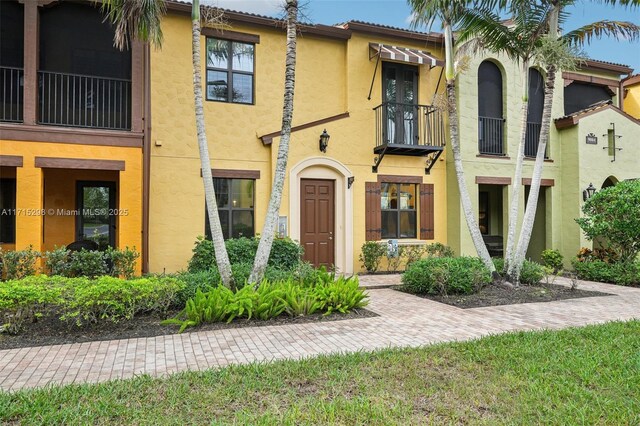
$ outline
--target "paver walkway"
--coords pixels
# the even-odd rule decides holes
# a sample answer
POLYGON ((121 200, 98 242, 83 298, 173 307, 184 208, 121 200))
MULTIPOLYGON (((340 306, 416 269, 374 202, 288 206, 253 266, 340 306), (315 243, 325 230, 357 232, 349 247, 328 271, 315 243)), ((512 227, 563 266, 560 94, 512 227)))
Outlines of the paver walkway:
MULTIPOLYGON (((220 330, 124 340, 93 342, 4 350, 0 351, 0 388, 7 390, 42 386, 53 383, 92 382, 129 377, 145 373, 158 376, 185 370, 197 370, 220 367, 230 364, 314 356, 319 354, 368 350, 393 346, 416 346, 445 341, 469 339, 502 332, 546 328, 559 328, 627 319, 640 318, 640 289, 627 288, 606 284, 582 282, 579 288, 605 292, 613 295, 552 302, 468 309, 464 310, 385 288, 369 290, 370 302, 369 309, 377 313, 380 317, 313 323, 220 330)), ((368 285, 367 281, 383 281, 388 285, 392 279, 386 275, 385 279, 362 277, 361 284, 368 285)))

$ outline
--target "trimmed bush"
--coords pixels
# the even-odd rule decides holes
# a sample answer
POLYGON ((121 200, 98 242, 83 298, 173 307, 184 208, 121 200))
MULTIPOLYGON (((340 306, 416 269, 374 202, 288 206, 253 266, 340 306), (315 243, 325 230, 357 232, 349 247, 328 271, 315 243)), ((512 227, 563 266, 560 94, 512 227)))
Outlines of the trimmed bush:
POLYGON ((181 307, 185 306, 187 300, 194 298, 197 291, 207 292, 220 285, 221 280, 217 269, 212 269, 214 270, 195 272, 184 272, 173 275, 173 277, 180 281, 185 285, 177 292, 174 302, 174 306, 181 307))
POLYGON ((479 258, 466 257, 442 258, 432 257, 419 260, 410 265, 402 277, 403 288, 411 293, 420 294, 436 294, 440 295, 455 294, 472 294, 491 282, 491 274, 479 258))
POLYGON ((452 248, 443 244, 439 242, 435 242, 437 243, 428 244, 424 247, 424 251, 428 257, 454 257, 454 252, 452 248))
POLYGON ((542 262, 543 266, 548 268, 552 273, 556 274, 563 269, 563 262, 564 258, 561 253, 557 250, 553 249, 547 249, 542 252, 541 257, 542 262))
MULTIPOLYGON (((545 274, 544 268, 539 264, 533 261, 525 260, 521 269, 520 274, 520 283, 527 285, 536 285, 544 278, 545 274)), ((500 258, 491 258, 496 268, 496 270, 500 275, 504 275, 504 259, 500 258)))
POLYGON ((44 257, 45 272, 52 276, 75 277, 85 277, 94 278, 98 276, 108 275, 115 277, 123 277, 129 279, 134 276, 136 262, 140 255, 135 248, 131 249, 128 246, 123 249, 119 249, 108 247, 106 251, 90 250, 71 251, 63 247, 56 247, 54 250, 45 252, 44 257))
POLYGON ((151 277, 126 280, 105 276, 93 280, 85 277, 74 278, 54 277, 40 275, 21 280, 11 280, 0 285, 0 317, 5 319, 5 330, 13 332, 18 331, 26 321, 47 314, 56 314, 60 320, 73 322, 77 325, 107 321, 112 322, 128 319, 141 312, 152 312, 161 313, 166 311, 184 284, 174 278, 166 277, 151 277))
POLYGON ((264 280, 257 289, 250 285, 244 286, 235 292, 223 286, 216 287, 208 292, 197 290, 195 296, 187 301, 185 308, 177 317, 163 321, 162 324, 175 324, 180 326, 180 332, 189 327, 212 322, 230 322, 238 318, 268 320, 284 314, 292 316, 306 315, 318 312, 329 314, 335 312, 347 313, 354 309, 366 306, 368 297, 362 288, 360 288, 356 277, 347 278, 341 277, 335 280, 325 281, 326 278, 334 275, 325 273, 314 286, 301 286, 292 280, 271 282, 264 280))
POLYGON ((41 253, 34 250, 32 246, 27 247, 29 248, 23 250, 9 251, 0 250, 0 264, 1 266, 0 273, 6 280, 19 279, 34 275, 36 271, 36 260, 41 257, 41 253))
POLYGON ((21 280, 10 280, 0 284, 0 319, 2 322, 0 330, 12 334, 16 334, 21 331, 26 323, 31 322, 42 316, 48 307, 58 305, 63 303, 62 294, 62 288, 49 285, 47 280, 32 276, 21 280))
POLYGON ((608 263, 604 261, 596 259, 582 262, 573 258, 572 263, 578 277, 584 280, 611 283, 621 285, 636 285, 640 284, 640 262, 626 262, 608 263))
MULTIPOLYGON (((269 266, 277 267, 285 270, 295 268, 301 261, 303 250, 299 244, 289 238, 275 238, 272 247, 268 263, 269 266)), ((252 265, 256 254, 259 241, 258 237, 251 238, 241 237, 242 238, 229 239, 224 242, 227 250, 231 265, 242 264, 247 264, 252 265)), ((189 272, 196 272, 209 270, 216 267, 215 255, 212 241, 208 240, 203 237, 198 237, 193 250, 193 255, 189 263, 188 268, 189 272)))
POLYGON ((367 241, 362 245, 361 249, 361 253, 359 257, 360 262, 367 272, 374 273, 378 270, 382 257, 386 255, 386 246, 387 245, 372 241, 367 241))

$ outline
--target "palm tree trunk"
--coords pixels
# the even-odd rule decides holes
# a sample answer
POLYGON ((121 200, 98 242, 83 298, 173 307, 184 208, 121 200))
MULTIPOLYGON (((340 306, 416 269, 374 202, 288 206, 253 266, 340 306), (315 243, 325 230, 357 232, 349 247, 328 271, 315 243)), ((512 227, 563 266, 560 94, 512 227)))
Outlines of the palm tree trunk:
POLYGON ((451 27, 447 22, 443 23, 445 31, 445 45, 446 75, 447 79, 446 86, 451 149, 453 153, 454 163, 462 207, 469 231, 478 256, 495 277, 495 267, 491 259, 481 234, 474 212, 469 193, 466 185, 460 149, 459 131, 455 82, 455 71, 453 68, 453 58, 452 49, 453 43, 451 27))
POLYGON ((233 288, 233 282, 230 262, 226 249, 219 217, 211 171, 211 167, 204 119, 201 77, 200 42, 201 33, 200 22, 200 8, 198 0, 194 0, 192 8, 192 46, 193 80, 196 126, 206 204, 217 266, 223 283, 226 287, 233 288))
MULTIPOLYGON (((528 108, 529 62, 524 60, 522 64, 523 86, 523 93, 521 109, 521 137, 516 160, 514 176, 511 194, 511 199, 508 222, 507 242, 505 254, 505 260, 504 271, 507 272, 512 261, 513 251, 515 244, 516 229, 520 204, 520 196, 522 172, 524 160, 524 156, 527 128, 528 108)), ((508 275, 507 279, 512 282, 518 282, 508 275)))
POLYGON ((529 195, 516 251, 510 264, 508 274, 518 282, 520 271, 522 267, 530 240, 537 208, 546 147, 550 132, 551 116, 556 73, 555 65, 551 64, 547 68, 547 73, 545 83, 544 101, 541 130, 537 153, 532 178, 529 195))
POLYGON ((286 4, 287 18, 287 41, 284 98, 281 135, 275 169, 272 189, 266 217, 249 281, 258 284, 262 279, 267 265, 276 231, 287 167, 292 122, 295 79, 297 30, 298 0, 287 0, 286 4))

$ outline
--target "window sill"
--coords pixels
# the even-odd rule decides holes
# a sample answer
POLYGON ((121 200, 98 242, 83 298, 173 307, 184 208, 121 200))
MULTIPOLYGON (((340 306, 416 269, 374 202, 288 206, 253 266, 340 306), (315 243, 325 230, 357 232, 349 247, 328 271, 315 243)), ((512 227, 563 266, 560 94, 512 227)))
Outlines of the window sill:
POLYGON ((479 158, 487 158, 505 160, 509 160, 512 158, 510 157, 505 155, 501 155, 495 154, 497 155, 485 154, 477 154, 476 157, 479 158))
MULTIPOLYGON (((536 157, 524 157, 524 160, 527 161, 535 161, 536 159, 536 157)), ((544 161, 545 162, 553 163, 554 161, 554 160, 547 158, 545 158, 544 161)))

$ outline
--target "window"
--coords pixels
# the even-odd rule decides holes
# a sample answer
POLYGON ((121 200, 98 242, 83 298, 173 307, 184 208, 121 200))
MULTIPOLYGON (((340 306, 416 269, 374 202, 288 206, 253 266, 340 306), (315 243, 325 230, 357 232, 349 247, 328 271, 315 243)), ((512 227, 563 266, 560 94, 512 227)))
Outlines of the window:
POLYGON ((16 179, 0 179, 0 243, 15 243, 16 215, 15 216, 16 202, 16 179))
POLYGON ((211 38, 207 38, 206 48, 207 52, 207 95, 207 100, 249 104, 254 103, 254 44, 211 38))
POLYGON ((529 68, 529 72, 528 111, 527 122, 525 146, 525 156, 530 157, 536 157, 542 121, 542 115, 544 104, 544 81, 540 72, 533 68, 529 68))
POLYGON ((587 108, 595 103, 605 101, 610 101, 613 96, 607 86, 602 86, 593 84, 577 82, 573 82, 564 88, 564 111, 565 115, 572 114, 583 109, 587 108))
POLYGON ((504 123, 503 114, 503 90, 502 75, 500 70, 497 65, 489 61, 483 61, 478 70, 478 107, 479 121, 478 125, 479 149, 480 154, 497 155, 504 155, 503 144, 504 123))
MULTIPOLYGON (((255 181, 252 179, 236 179, 214 178, 214 186, 218 211, 224 238, 250 237, 254 236, 254 194, 255 181)), ((211 239, 211 235, 209 219, 205 209, 205 234, 208 239, 211 239)))
POLYGON ((416 185, 414 184, 382 183, 380 192, 381 196, 381 207, 382 221, 381 231, 383 239, 390 238, 416 238, 416 185))

